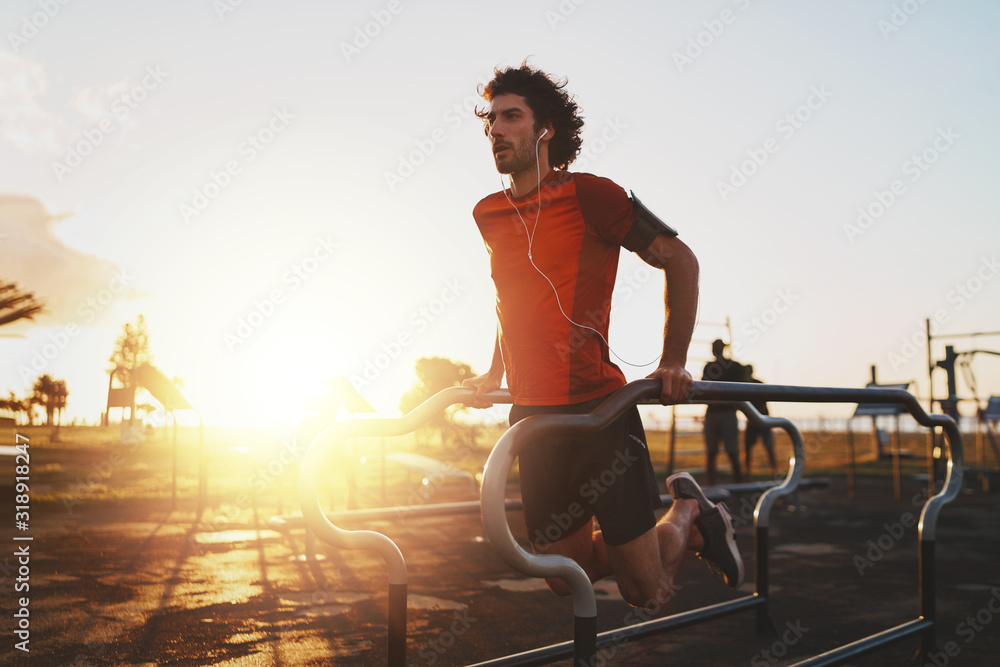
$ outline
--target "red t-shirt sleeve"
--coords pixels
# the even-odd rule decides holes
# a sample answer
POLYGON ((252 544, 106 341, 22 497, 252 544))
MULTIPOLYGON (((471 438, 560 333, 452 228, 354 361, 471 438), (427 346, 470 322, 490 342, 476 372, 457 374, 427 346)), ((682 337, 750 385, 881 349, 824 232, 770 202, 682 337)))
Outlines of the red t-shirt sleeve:
POLYGON ((633 206, 625 190, 609 179, 584 173, 579 173, 575 175, 577 197, 585 223, 591 234, 610 245, 621 245, 632 226, 633 206))

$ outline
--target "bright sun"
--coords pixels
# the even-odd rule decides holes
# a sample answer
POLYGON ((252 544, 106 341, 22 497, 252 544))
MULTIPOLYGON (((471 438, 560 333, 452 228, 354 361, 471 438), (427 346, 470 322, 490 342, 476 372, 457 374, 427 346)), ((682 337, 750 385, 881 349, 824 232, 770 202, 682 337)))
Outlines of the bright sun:
POLYGON ((253 410, 247 416, 247 421, 253 423, 267 423, 290 426, 299 424, 308 411, 309 403, 328 394, 327 383, 337 375, 335 360, 330 346, 307 335, 295 335, 272 344, 263 350, 255 370, 256 382, 256 395, 252 404, 253 410), (266 406, 266 415, 259 414, 260 406, 266 406))

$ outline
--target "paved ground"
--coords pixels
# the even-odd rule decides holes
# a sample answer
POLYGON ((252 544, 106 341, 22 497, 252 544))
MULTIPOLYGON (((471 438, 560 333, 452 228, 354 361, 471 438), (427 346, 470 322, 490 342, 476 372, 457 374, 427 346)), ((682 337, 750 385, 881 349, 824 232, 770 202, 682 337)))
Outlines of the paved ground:
MULTIPOLYGON (((328 550, 318 567, 302 560, 303 532, 287 537, 267 529, 267 521, 279 508, 230 491, 199 516, 191 502, 192 482, 182 487, 180 509, 172 511, 165 491, 170 467, 166 449, 126 451, 100 486, 72 486, 113 459, 111 455, 53 446, 34 449, 33 478, 40 486, 32 505, 30 597, 30 654, 15 651, 11 613, 17 603, 9 548, 0 557, 5 575, 0 585, 6 639, 0 647, 1 664, 76 665, 384 665, 386 580, 383 565, 371 555, 328 550)), ((803 493, 806 511, 776 510, 772 535, 773 618, 787 639, 755 636, 752 614, 746 613, 618 647, 606 663, 625 665, 783 665, 917 616, 916 527, 892 528, 917 509, 912 502, 924 486, 908 481, 901 501, 894 501, 888 479, 863 478, 856 501, 848 501, 842 479, 834 477, 832 487, 803 493), (889 548, 882 554, 868 550, 880 537, 889 548)), ((462 665, 571 638, 571 604, 509 570, 483 541, 477 515, 422 520, 390 520, 367 525, 396 539, 407 559, 410 578, 409 662, 414 665, 462 665)), ((1000 647, 1000 602, 1000 495, 969 491, 942 511, 937 552, 940 649, 951 644, 953 655, 934 655, 933 665, 995 665, 1000 647)), ((729 599, 736 595, 693 558, 686 564, 683 589, 668 613, 729 599)), ((598 584, 600 629, 619 627, 629 613, 611 581, 598 584)), ((908 665, 917 643, 913 639, 853 663, 859 665, 908 665)), ((739 531, 752 591, 751 532, 749 522, 739 531)), ((516 535, 521 516, 510 514, 516 535)))

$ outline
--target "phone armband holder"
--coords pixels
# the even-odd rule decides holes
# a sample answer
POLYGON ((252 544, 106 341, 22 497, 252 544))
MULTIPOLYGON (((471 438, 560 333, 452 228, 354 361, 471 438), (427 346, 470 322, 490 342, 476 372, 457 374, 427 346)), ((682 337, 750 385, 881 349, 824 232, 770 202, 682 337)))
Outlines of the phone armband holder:
POLYGON ((622 244, 627 249, 634 252, 645 250, 659 234, 665 234, 672 237, 678 236, 678 232, 664 222, 650 210, 635 196, 634 192, 630 191, 630 200, 633 205, 634 212, 632 225, 622 244))

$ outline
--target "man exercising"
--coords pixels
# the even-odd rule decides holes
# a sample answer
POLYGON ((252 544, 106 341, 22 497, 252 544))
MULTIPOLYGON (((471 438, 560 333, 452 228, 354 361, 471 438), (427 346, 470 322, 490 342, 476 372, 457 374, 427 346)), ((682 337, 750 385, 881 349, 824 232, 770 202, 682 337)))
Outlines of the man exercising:
MULTIPOLYGON (((475 406, 486 407, 485 394, 500 387, 505 374, 513 401, 509 424, 534 414, 589 412, 627 381, 610 358, 607 335, 620 246, 637 253, 646 263, 664 271, 666 280, 664 341, 660 363, 649 377, 662 380, 661 403, 683 402, 694 383, 685 366, 697 308, 699 268, 695 256, 673 231, 609 179, 566 170, 580 152, 582 120, 571 96, 545 73, 524 64, 517 68, 498 69, 480 93, 490 106, 476 111, 483 120, 498 172, 509 176, 510 187, 480 200, 473 214, 488 249, 497 296, 498 331, 490 371, 464 383, 477 389, 475 406)), ((657 608, 671 597, 686 548, 695 550, 735 588, 742 582, 743 570, 728 510, 709 502, 691 476, 682 472, 666 481, 675 503, 657 523, 654 512, 661 502, 637 408, 633 407, 606 429, 586 436, 550 437, 527 445, 518 458, 525 519, 534 550, 574 558, 594 581, 614 573, 623 598, 632 605, 657 608)), ((548 579, 548 586, 559 595, 570 592, 560 579, 548 579)))

